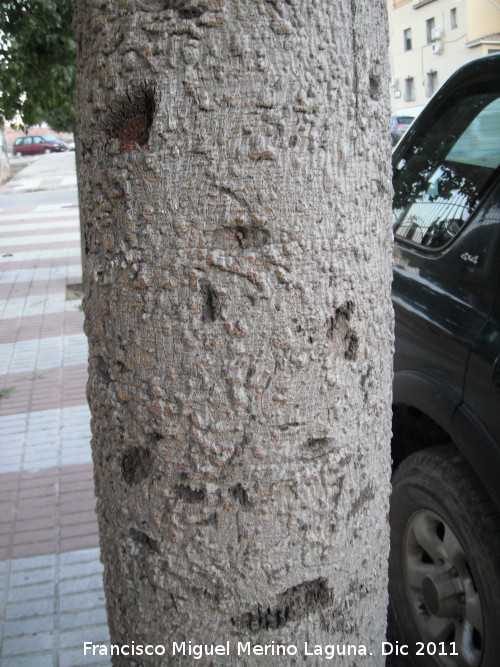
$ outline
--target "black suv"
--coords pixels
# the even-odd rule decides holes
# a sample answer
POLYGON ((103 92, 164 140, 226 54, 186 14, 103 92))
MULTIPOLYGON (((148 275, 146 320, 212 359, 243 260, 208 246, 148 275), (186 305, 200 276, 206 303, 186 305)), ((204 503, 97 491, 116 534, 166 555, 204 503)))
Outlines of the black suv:
POLYGON ((390 598, 400 641, 407 645, 412 664, 433 667, 497 667, 500 663, 500 173, 500 54, 475 60, 458 70, 439 91, 409 129, 393 153, 394 185, 394 269, 393 300, 396 317, 396 343, 393 412, 393 492, 391 502, 390 598))

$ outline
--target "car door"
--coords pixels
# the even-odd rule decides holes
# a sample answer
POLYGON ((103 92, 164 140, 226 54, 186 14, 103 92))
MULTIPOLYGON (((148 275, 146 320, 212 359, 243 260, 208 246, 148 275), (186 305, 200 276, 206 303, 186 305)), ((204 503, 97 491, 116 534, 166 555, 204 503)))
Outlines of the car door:
POLYGON ((44 152, 45 145, 44 144, 43 138, 40 136, 33 136, 32 141, 32 154, 40 154, 44 152))
POLYGON ((470 349, 487 322, 495 298, 496 282, 491 283, 487 259, 491 243, 489 224, 492 209, 485 205, 491 198, 500 158, 497 135, 500 128, 500 86, 497 79, 478 86, 466 86, 443 103, 437 117, 427 126, 420 126, 420 133, 397 154, 394 169, 394 231, 395 237, 393 299, 396 313, 396 341, 395 374, 410 373, 428 379, 436 388, 436 396, 443 398, 440 414, 442 426, 451 424, 455 407, 461 402, 470 349))
POLYGON ((485 218, 485 230, 490 241, 487 254, 482 257, 483 269, 488 277, 488 288, 491 294, 496 294, 491 311, 484 313, 485 323, 471 347, 465 378, 463 399, 454 416, 451 436, 476 472, 500 512, 500 496, 498 492, 498 483, 500 472, 500 261, 500 183, 486 207, 485 218))
POLYGON ((25 137, 23 141, 23 155, 32 155, 33 153, 33 138, 31 137, 25 137))

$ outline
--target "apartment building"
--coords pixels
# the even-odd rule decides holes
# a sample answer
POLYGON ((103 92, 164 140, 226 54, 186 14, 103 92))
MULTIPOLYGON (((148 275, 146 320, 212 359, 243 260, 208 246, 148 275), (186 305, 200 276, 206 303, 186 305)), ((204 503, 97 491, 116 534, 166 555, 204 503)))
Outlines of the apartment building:
POLYGON ((459 66, 469 61, 500 50, 500 0, 388 0, 390 40, 391 88, 391 105, 393 114, 416 116, 429 99, 459 66))

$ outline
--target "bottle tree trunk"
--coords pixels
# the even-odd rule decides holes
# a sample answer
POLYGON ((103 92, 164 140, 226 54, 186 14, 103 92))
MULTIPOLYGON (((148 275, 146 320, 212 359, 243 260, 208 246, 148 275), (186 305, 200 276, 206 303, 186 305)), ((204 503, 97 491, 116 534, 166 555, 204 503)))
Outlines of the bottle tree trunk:
MULTIPOLYGON (((164 645, 166 654, 134 658, 139 665, 193 664, 190 645, 221 646, 219 656, 202 658, 195 664, 300 664, 315 645, 366 645, 371 665, 383 665, 380 645, 385 632, 392 330, 389 132, 386 66, 386 0, 77 0, 75 20, 79 44, 80 187, 85 238, 85 315, 90 354, 89 401, 91 405, 96 488, 110 630, 113 644, 164 645), (297 646, 297 655, 259 657, 247 647, 297 646)), ((351 654, 336 658, 336 665, 368 664, 351 654)), ((324 664, 324 656, 307 656, 307 665, 324 664)), ((114 665, 135 664, 130 657, 114 657, 114 665)))

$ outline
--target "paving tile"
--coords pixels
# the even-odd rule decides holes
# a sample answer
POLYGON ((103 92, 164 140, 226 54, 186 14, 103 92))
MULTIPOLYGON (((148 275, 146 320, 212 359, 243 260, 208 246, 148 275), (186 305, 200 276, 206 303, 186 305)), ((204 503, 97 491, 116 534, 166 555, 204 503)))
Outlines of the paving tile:
POLYGON ((61 527, 61 538, 67 539, 87 535, 91 535, 97 534, 97 518, 94 513, 94 515, 89 522, 78 522, 73 525, 69 525, 61 527))
POLYGON ((48 504, 35 506, 31 503, 27 503, 22 506, 18 505, 17 512, 17 521, 21 522, 25 520, 49 517, 56 517, 56 509, 55 504, 50 506, 48 504))
POLYGON ((9 585, 15 587, 26 586, 48 582, 55 583, 56 567, 49 567, 27 570, 22 570, 18 572, 11 572, 9 581, 9 585))
POLYGON ((9 587, 7 599, 8 603, 13 602, 22 602, 44 598, 48 598, 54 595, 54 582, 36 584, 21 586, 13 586, 12 579, 9 583, 9 587))
POLYGON ((62 614, 59 619, 59 626, 61 630, 74 629, 79 627, 90 626, 107 623, 107 617, 105 608, 103 603, 102 607, 98 607, 91 609, 84 609, 62 614))
POLYGON ((51 204, 49 209, 44 205, 22 211, 13 212, 11 208, 8 212, 0 213, 0 230, 9 230, 9 222, 12 226, 12 230, 22 229, 31 220, 33 227, 29 229, 37 230, 38 226, 44 224, 44 220, 57 221, 57 225, 61 224, 61 221, 70 218, 74 220, 78 225, 79 215, 78 207, 70 208, 63 208, 51 204))
POLYGON ((80 576, 85 576, 104 572, 103 571, 103 566, 97 558, 96 560, 69 564, 61 566, 61 579, 66 578, 72 578, 80 576))
POLYGON ((111 665, 110 658, 96 655, 95 657, 90 655, 84 656, 83 647, 79 649, 65 649, 61 650, 59 658, 59 667, 92 667, 95 665, 111 665))
POLYGON ((8 455, 0 451, 0 473, 9 473, 18 471, 20 466, 19 456, 23 461, 24 471, 45 469, 59 465, 91 463, 90 438, 90 416, 87 404, 57 409, 40 411, 14 415, 0 416, 0 440, 10 441, 10 450, 8 455))
POLYGON ((55 249, 67 249, 69 248, 80 249, 80 240, 76 234, 70 234, 74 238, 69 238, 53 242, 48 241, 30 244, 26 242, 28 240, 21 237, 15 239, 15 243, 4 243, 3 248, 6 253, 11 253, 14 255, 20 255, 28 246, 31 251, 35 250, 50 250, 51 252, 55 249))
POLYGON ((4 624, 3 633, 4 631, 4 637, 19 637, 46 632, 52 632, 54 629, 54 623, 55 617, 52 615, 46 615, 44 616, 37 616, 29 618, 24 618, 11 620, 7 620, 4 624))
POLYGON ((25 520, 16 520, 15 525, 15 530, 17 534, 22 534, 26 533, 31 536, 34 531, 41 529, 52 532, 58 528, 56 516, 54 509, 49 506, 46 513, 36 518, 31 517, 25 520))
POLYGON ((61 512, 59 523, 62 529, 63 528, 69 527, 75 524, 78 525, 92 524, 97 527, 97 518, 95 508, 95 498, 92 499, 92 508, 86 511, 79 503, 75 509, 76 511, 65 513, 61 512))
MULTIPOLYGON (((5 270, 43 268, 49 268, 53 270, 56 268, 66 270, 71 266, 78 266, 81 272, 81 266, 80 249, 72 249, 58 250, 54 249, 52 253, 49 251, 25 251, 14 257, 0 257, 0 268, 5 270)), ((55 279, 53 275, 50 278, 55 279)))
POLYGON ((22 656, 9 656, 5 658, 0 658, 0 667, 54 667, 54 662, 53 651, 50 652, 36 653, 22 656))
POLYGON ((52 632, 41 632, 30 636, 28 635, 23 636, 21 640, 19 637, 13 637, 4 639, 2 649, 2 657, 31 654, 43 651, 49 651, 53 650, 54 636, 52 632))
POLYGON ((88 591, 102 591, 103 587, 103 581, 102 574, 95 574, 87 576, 68 579, 61 581, 59 587, 60 596, 88 591))
MULTIPOLYGON (((9 282, 0 281, 0 299, 22 298, 32 295, 44 296, 49 293, 65 292, 66 288, 66 280, 62 278, 58 280, 41 280, 34 283, 31 275, 26 275, 27 280, 23 282, 21 279, 19 270, 11 273, 13 279, 9 282)), ((19 325, 22 319, 18 317, 10 321, 9 320, 2 322, 2 329, 6 332, 14 321, 16 329, 19 325)), ((38 330, 33 326, 32 331, 38 330)), ((40 324, 43 320, 44 319, 40 319, 40 324)))
POLYGON ((13 560, 10 565, 11 572, 28 572, 32 570, 36 570, 55 567, 56 566, 57 558, 55 554, 51 554, 49 555, 44 555, 22 558, 13 560))
MULTIPOLYGON (((0 319, 7 319, 17 317, 21 314, 30 316, 41 315, 64 312, 75 312, 79 311, 79 302, 75 301, 66 301, 66 297, 65 293, 58 293, 42 296, 37 295, 4 300, 0 300, 0 319)), ((75 281, 79 280, 75 276, 75 281)))
POLYGON ((95 608, 96 607, 100 608, 105 603, 104 593, 102 589, 100 590, 95 590, 72 593, 65 595, 61 595, 60 602, 60 606, 61 612, 95 608))
POLYGON ((32 616, 54 614, 55 608, 55 601, 53 597, 49 597, 27 602, 16 602, 7 604, 6 615, 6 619, 23 618, 27 618, 32 616))
POLYGON ((99 557, 100 554, 99 549, 88 549, 77 552, 67 553, 61 553, 60 558, 62 572, 64 573, 66 566, 75 564, 76 563, 84 563, 99 564, 102 571, 102 564, 100 564, 99 557))
POLYGON ((61 537, 60 544, 60 548, 66 551, 75 550, 79 550, 83 548, 88 548, 96 546, 99 544, 99 540, 97 530, 94 534, 83 535, 79 537, 73 537, 67 538, 61 537))
POLYGON ((54 553, 57 548, 57 542, 54 538, 46 541, 41 541, 34 543, 16 544, 11 547, 11 551, 10 558, 17 559, 33 555, 34 552, 41 555, 49 555, 54 553))
POLYGON ((109 633, 107 625, 101 623, 93 626, 83 626, 70 630, 65 630, 60 633, 59 641, 61 648, 79 648, 83 655, 83 646, 85 642, 91 642, 95 644, 104 644, 109 643, 109 633))
POLYGON ((18 236, 9 236, 8 240, 2 240, 6 245, 7 250, 9 253, 9 246, 28 246, 32 248, 38 247, 47 243, 53 244, 56 248, 61 242, 68 241, 80 240, 80 232, 77 226, 71 231, 53 234, 37 234, 34 238, 33 234, 21 234, 18 236), (36 243, 33 242, 35 237, 36 243))
POLYGON ((5 415, 33 411, 43 411, 66 406, 86 405, 87 363, 78 365, 54 368, 35 373, 24 373, 6 374, 4 382, 5 386, 11 387, 15 390, 10 396, 2 400, 0 407, 0 415, 5 415))

